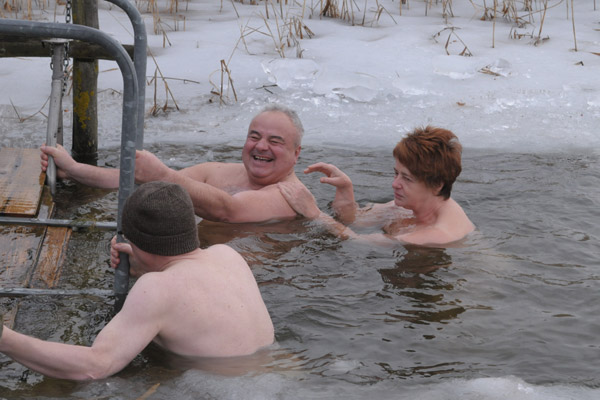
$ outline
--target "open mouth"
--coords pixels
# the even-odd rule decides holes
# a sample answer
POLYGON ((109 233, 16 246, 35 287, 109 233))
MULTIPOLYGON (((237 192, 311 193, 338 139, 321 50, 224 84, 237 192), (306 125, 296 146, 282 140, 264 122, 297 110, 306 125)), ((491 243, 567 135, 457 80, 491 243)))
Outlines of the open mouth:
POLYGON ((262 162, 271 162, 274 160, 271 158, 255 155, 254 155, 252 156, 254 160, 262 162))

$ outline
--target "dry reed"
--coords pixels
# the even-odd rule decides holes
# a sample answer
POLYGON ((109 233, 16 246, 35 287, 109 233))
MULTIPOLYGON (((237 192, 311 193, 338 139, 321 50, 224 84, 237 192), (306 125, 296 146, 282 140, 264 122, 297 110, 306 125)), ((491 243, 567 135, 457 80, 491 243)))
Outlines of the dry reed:
MULTIPOLYGON (((251 26, 256 20, 240 21, 240 35, 229 58, 220 60, 220 68, 210 74, 219 73, 220 77, 218 85, 209 78, 212 87, 211 94, 219 96, 219 103, 227 101, 231 95, 237 100, 229 65, 236 50, 241 46, 247 53, 252 54, 247 39, 250 35, 266 36, 272 41, 273 51, 281 58, 287 57, 291 48, 295 53, 295 57, 302 58, 304 51, 301 45, 303 40, 315 36, 304 20, 315 17, 337 19, 353 25, 368 26, 379 22, 384 13, 396 24, 394 17, 384 6, 381 0, 311 0, 309 5, 308 0, 249 0, 245 3, 257 6, 260 26, 251 26)), ((529 37, 536 46, 548 40, 549 36, 541 37, 548 10, 559 5, 564 0, 469 0, 476 12, 481 14, 481 20, 492 21, 492 48, 496 47, 497 30, 502 28, 501 21, 510 24, 509 38, 516 39, 529 37), (523 28, 531 28, 530 32, 523 32, 523 28)), ((138 9, 152 16, 154 34, 162 36, 163 48, 172 45, 168 32, 186 30, 186 12, 189 6, 189 0, 135 0, 138 9)), ((50 4, 49 0, 0 0, 0 18, 37 19, 39 14, 46 14, 50 4)), ((170 109, 169 98, 173 101, 175 109, 179 108, 155 59, 156 70, 149 84, 154 84, 154 102, 150 115, 170 109), (158 105, 158 80, 163 82, 166 99, 163 105, 158 105)), ((468 57, 473 53, 457 33, 458 28, 448 26, 434 35, 434 39, 447 32, 444 49, 448 55, 452 53, 468 57), (452 48, 456 43, 460 46, 459 52, 452 48)), ((434 7, 439 7, 446 24, 454 15, 452 0, 423 0, 425 7, 425 16, 434 7)), ((574 50, 578 51, 574 15, 574 0, 565 0, 567 17, 571 19, 573 27, 574 50)), ((54 19, 59 20, 58 5, 63 5, 67 0, 58 0, 54 3, 54 19)), ((409 9, 408 0, 399 0, 398 15, 402 16, 403 8, 409 9)), ((230 0, 230 4, 239 19, 241 18, 235 3, 245 4, 243 0, 230 0)), ((221 10, 225 6, 221 0, 221 10)))

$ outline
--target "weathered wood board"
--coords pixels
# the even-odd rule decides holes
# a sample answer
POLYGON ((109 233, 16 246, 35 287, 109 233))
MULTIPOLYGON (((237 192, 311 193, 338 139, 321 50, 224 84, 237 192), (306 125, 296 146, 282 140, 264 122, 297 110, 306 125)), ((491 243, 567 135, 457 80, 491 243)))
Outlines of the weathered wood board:
MULTIPOLYGON (((48 227, 39 225, 21 226, 5 224, 0 226, 0 287, 37 288, 52 288, 57 284, 61 271, 72 229, 61 227, 48 227)), ((54 204, 48 189, 43 186, 45 174, 40 173, 39 160, 39 149, 7 149, 0 149, 0 213, 15 216, 37 217, 41 219, 51 218, 54 210, 54 204)), ((10 308, 4 310, 4 323, 12 328, 21 301, 15 301, 10 308)))
POLYGON ((38 208, 45 178, 45 174, 41 172, 39 155, 40 153, 38 149, 25 149, 3 148, 0 151, 0 214, 16 216, 31 217, 36 215, 38 208))

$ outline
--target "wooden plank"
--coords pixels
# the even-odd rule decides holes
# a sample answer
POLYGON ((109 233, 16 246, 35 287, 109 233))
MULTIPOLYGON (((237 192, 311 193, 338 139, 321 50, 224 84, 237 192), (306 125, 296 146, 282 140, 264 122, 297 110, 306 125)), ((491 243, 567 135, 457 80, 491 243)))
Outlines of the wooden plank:
MULTIPOLYGON (((65 258, 72 231, 72 229, 67 227, 45 227, 43 242, 37 257, 36 262, 27 280, 23 282, 22 287, 39 288, 52 288, 57 284, 62 270, 62 265, 65 258)), ((44 187, 42 195, 40 209, 38 217, 44 217, 48 218, 53 215, 55 204, 53 200, 48 187, 44 187)))
POLYGON ((12 307, 2 314, 3 319, 1 322, 6 326, 10 328, 14 328, 14 324, 18 310, 19 303, 18 305, 18 303, 12 307))
POLYGON ((64 227, 48 227, 42 248, 39 257, 38 262, 28 287, 35 288, 51 288, 56 286, 62 270, 62 265, 66 255, 68 244, 72 230, 64 227))
POLYGON ((0 281, 3 287, 22 287, 23 283, 28 281, 37 259, 44 235, 45 227, 41 226, 32 227, 12 226, 0 226, 0 281))
MULTIPOLYGON (((64 227, 24 226, 0 226, 0 282, 3 287, 33 287, 52 288, 57 284, 62 268, 72 230, 64 227)), ((54 203, 47 187, 43 189, 38 218, 48 218, 54 213, 54 203)), ((20 304, 20 300, 14 302, 4 312, 4 322, 6 326, 13 327, 20 304)))
MULTIPOLYGON (((46 230, 46 226, 24 226, 6 225, 0 227, 0 281, 4 287, 21 287, 29 282, 34 270, 45 235, 46 230)), ((41 200, 41 204, 39 208, 39 217, 48 218, 53 212, 54 204, 48 190, 44 190, 41 200)))
POLYGON ((19 216, 26 216, 33 217, 37 212, 45 178, 45 173, 40 172, 39 149, 22 149, 2 148, 0 151, 0 214, 19 216))

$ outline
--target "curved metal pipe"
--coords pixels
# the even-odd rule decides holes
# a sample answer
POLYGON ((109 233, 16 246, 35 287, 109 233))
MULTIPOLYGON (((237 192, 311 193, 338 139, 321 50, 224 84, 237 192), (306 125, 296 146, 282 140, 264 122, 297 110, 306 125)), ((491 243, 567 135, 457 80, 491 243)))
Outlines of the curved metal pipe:
MULTIPOLYGON (((122 46, 114 39, 99 30, 82 25, 50 23, 5 19, 1 19, 0 24, 0 34, 6 34, 15 36, 30 37, 75 39, 97 44, 104 48, 113 56, 121 71, 124 85, 123 96, 120 173, 118 199, 117 241, 124 242, 121 232, 122 211, 125 200, 134 190, 134 181, 138 102, 137 98, 138 90, 138 83, 134 66, 129 56, 122 46)), ((114 291, 115 295, 115 312, 119 311, 126 297, 129 285, 129 260, 126 254, 120 253, 121 262, 115 271, 114 291)))
POLYGON ((146 27, 138 10, 133 3, 127 0, 106 0, 121 8, 127 14, 131 21, 134 32, 134 57, 133 62, 135 67, 138 84, 138 103, 137 126, 136 147, 139 151, 143 149, 144 128, 145 106, 145 98, 147 59, 147 40, 146 27))

